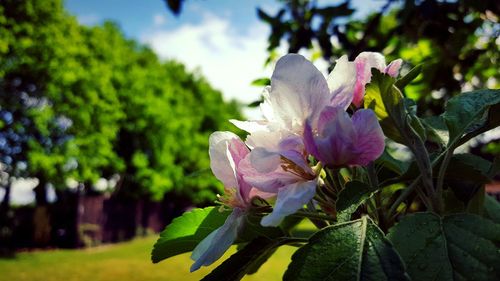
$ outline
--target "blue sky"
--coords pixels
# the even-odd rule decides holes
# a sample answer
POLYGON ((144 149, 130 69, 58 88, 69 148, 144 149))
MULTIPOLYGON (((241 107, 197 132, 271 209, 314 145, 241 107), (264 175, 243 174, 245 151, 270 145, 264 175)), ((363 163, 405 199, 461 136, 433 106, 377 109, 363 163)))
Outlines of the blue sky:
POLYGON ((167 29, 174 29, 188 23, 195 24, 200 24, 202 21, 200 14, 204 12, 209 12, 219 17, 230 19, 238 30, 242 30, 258 21, 256 14, 256 7, 262 7, 269 11, 275 11, 278 6, 275 1, 263 0, 244 0, 240 1, 216 0, 186 0, 181 14, 177 17, 170 13, 163 0, 149 0, 145 1, 133 0, 66 0, 66 8, 72 13, 78 16, 81 22, 87 24, 96 24, 106 19, 110 19, 119 23, 126 35, 130 37, 136 38, 140 37, 143 33, 156 27, 160 24, 167 29))

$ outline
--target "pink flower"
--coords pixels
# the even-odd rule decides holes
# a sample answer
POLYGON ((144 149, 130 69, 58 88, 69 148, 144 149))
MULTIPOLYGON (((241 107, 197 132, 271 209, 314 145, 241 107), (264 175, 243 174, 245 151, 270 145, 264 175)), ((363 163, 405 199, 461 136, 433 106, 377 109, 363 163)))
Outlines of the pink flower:
POLYGON ((266 147, 258 147, 252 150, 249 156, 242 161, 241 168, 244 174, 244 180, 251 184, 251 185, 264 192, 277 194, 276 202, 272 212, 263 218, 261 222, 262 226, 278 226, 286 216, 294 213, 305 205, 314 197, 318 178, 316 173, 308 164, 307 157, 301 137, 293 135, 283 139, 277 145, 271 144, 266 147))
POLYGON ((264 102, 260 105, 265 120, 244 122, 232 120, 235 125, 250 133, 245 143, 253 150, 243 161, 241 167, 245 181, 261 191, 277 194, 277 200, 272 213, 262 219, 261 224, 265 226, 276 226, 288 215, 292 214, 305 205, 314 197, 318 178, 316 172, 308 165, 307 158, 308 154, 305 149, 302 138, 306 121, 315 128, 323 108, 333 103, 345 110, 351 104, 356 78, 356 71, 354 63, 348 61, 346 56, 340 58, 331 74, 326 79, 313 64, 300 55, 290 54, 281 58, 277 63, 271 79, 271 85, 264 90, 264 102))
POLYGON ((374 68, 378 69, 380 72, 385 73, 393 77, 397 77, 400 68, 402 63, 401 59, 394 60, 388 65, 386 65, 385 58, 382 54, 374 52, 362 52, 356 57, 354 61, 356 68, 356 82, 354 90, 354 96, 352 102, 356 107, 360 107, 362 103, 365 91, 365 85, 371 81, 371 69, 374 68))
POLYGON ((279 59, 271 78, 271 85, 265 88, 263 95, 264 101, 261 105, 261 109, 264 119, 256 121, 244 121, 230 120, 236 126, 250 133, 258 131, 264 132, 281 131, 283 135, 293 134, 302 135, 306 118, 314 123, 325 106, 332 104, 347 108, 352 100, 356 76, 355 64, 348 61, 346 55, 340 58, 331 74, 327 78, 309 61, 299 54, 288 54, 279 59))
POLYGON ((205 265, 209 265, 218 260, 233 243, 237 237, 238 233, 243 225, 248 208, 251 206, 251 199, 255 196, 260 196, 265 197, 265 194, 251 187, 243 178, 240 168, 243 159, 249 154, 249 150, 246 146, 235 134, 228 132, 214 132, 210 137, 209 141, 210 145, 209 152, 213 174, 224 184, 225 190, 225 195, 219 198, 224 205, 234 209, 228 217, 223 225, 214 231, 198 244, 192 253, 191 258, 195 261, 191 268, 191 272, 196 270, 205 265))
POLYGON ((317 130, 313 130, 309 123, 306 123, 304 135, 305 146, 308 152, 314 156, 326 166, 335 167, 361 165, 366 165, 380 156, 384 149, 384 135, 376 117, 373 111, 369 109, 356 110, 351 119, 343 108, 335 107, 327 107, 321 113, 317 130))

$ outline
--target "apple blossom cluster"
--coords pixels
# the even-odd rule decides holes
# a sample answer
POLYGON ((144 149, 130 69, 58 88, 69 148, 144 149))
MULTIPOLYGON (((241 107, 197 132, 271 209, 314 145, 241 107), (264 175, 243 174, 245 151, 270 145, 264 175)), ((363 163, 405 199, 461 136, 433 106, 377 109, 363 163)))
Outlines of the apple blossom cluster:
POLYGON ((398 59, 386 65, 384 56, 378 53, 362 52, 352 63, 344 56, 337 60, 335 67, 326 79, 313 64, 300 55, 289 54, 281 58, 277 63, 271 79, 271 85, 265 88, 263 95, 264 100, 260 106, 264 119, 256 121, 243 121, 231 120, 232 124, 249 133, 244 142, 232 132, 216 132, 211 135, 209 152, 213 174, 222 182, 225 188, 225 194, 218 199, 223 205, 233 209, 224 224, 209 235, 194 249, 191 258, 195 261, 191 268, 191 272, 211 264, 221 257, 236 239, 252 206, 252 199, 258 197, 266 200, 275 199, 272 211, 261 219, 261 226, 278 226, 286 216, 293 214, 314 199, 317 187, 321 182, 320 172, 325 168, 337 169, 342 167, 365 166, 379 157, 385 148, 384 135, 374 112, 370 109, 362 108, 365 85, 370 82, 372 67, 395 78, 398 74, 402 61, 398 59))

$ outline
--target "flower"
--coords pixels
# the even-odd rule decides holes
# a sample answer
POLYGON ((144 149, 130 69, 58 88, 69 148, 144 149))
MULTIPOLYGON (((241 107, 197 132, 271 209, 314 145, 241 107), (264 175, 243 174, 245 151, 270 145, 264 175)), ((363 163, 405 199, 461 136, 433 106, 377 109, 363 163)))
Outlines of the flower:
POLYGON ((354 94, 352 102, 356 107, 360 107, 364 96, 366 84, 371 81, 371 69, 374 68, 378 69, 380 72, 385 73, 393 77, 397 77, 400 68, 402 63, 401 59, 394 60, 388 65, 386 65, 385 58, 382 54, 374 52, 362 52, 356 57, 354 61, 356 68, 356 81, 354 90, 354 94))
POLYGON ((240 168, 242 169, 244 180, 256 188, 264 192, 277 194, 276 202, 272 212, 261 219, 261 226, 278 226, 286 216, 294 213, 299 209, 310 201, 315 195, 318 178, 316 172, 308 165, 307 158, 307 154, 304 149, 304 146, 300 137, 292 135, 279 141, 278 145, 269 144, 268 146, 255 148, 250 152, 249 156, 242 160, 240 168))
POLYGON ((251 199, 256 196, 267 197, 265 194, 251 187, 244 179, 239 167, 243 159, 249 154, 249 150, 243 142, 234 134, 230 132, 215 132, 210 136, 209 143, 209 152, 212 172, 223 184, 225 188, 225 195, 219 198, 224 205, 233 209, 223 225, 214 231, 198 244, 192 253, 191 258, 195 261, 191 267, 191 273, 204 265, 210 265, 221 257, 224 253, 234 242, 245 220, 245 216, 251 205, 251 199))
POLYGON ((349 62, 346 56, 339 59, 334 69, 327 80, 313 64, 300 55, 294 54, 289 54, 278 60, 271 79, 271 85, 264 90, 264 102, 260 105, 265 120, 243 122, 232 120, 235 125, 251 134, 246 138, 246 143, 252 150, 249 156, 244 159, 241 166, 243 173, 244 180, 261 191, 277 194, 277 200, 272 213, 264 217, 260 223, 264 226, 277 226, 284 217, 294 213, 314 197, 318 178, 317 173, 308 165, 307 158, 308 154, 302 141, 304 127, 307 120, 315 126, 324 107, 332 103, 345 109, 350 105, 356 79, 356 70, 353 62, 349 62))
POLYGON ((271 78, 271 85, 265 88, 263 94, 264 101, 260 106, 264 119, 256 121, 246 121, 230 120, 236 126, 252 134, 257 131, 265 132, 282 131, 282 135, 295 134, 302 135, 303 130, 306 119, 314 121, 325 106, 332 104, 347 108, 351 102, 356 79, 356 72, 355 63, 347 61, 347 56, 341 57, 326 80, 323 75, 314 65, 302 56, 297 54, 288 54, 279 59, 271 78))
POLYGON ((345 111, 354 100, 357 87, 362 84, 364 92, 364 86, 371 77, 366 73, 372 66, 377 67, 383 66, 389 73, 396 73, 401 62, 386 67, 383 56, 376 53, 361 53, 355 62, 349 62, 345 55, 339 59, 334 69, 326 79, 316 67, 302 56, 295 54, 289 54, 278 60, 271 79, 271 85, 264 90, 264 102, 260 105, 264 120, 243 122, 232 120, 233 124, 250 133, 246 140, 246 145, 253 150, 241 161, 239 166, 244 181, 262 192, 277 194, 276 203, 271 214, 264 217, 260 223, 264 226, 277 226, 286 216, 294 213, 314 197, 318 180, 317 173, 308 165, 307 156, 311 154, 328 166, 366 165, 381 155, 384 147, 384 137, 375 115, 369 110, 358 110, 351 119, 345 111))
POLYGON ((317 130, 314 130, 307 121, 304 132, 304 140, 306 149, 314 156, 326 166, 335 167, 361 165, 366 165, 380 156, 383 152, 385 145, 383 132, 373 111, 369 109, 356 110, 351 119, 348 113, 342 108, 336 107, 326 107, 321 113, 317 130))

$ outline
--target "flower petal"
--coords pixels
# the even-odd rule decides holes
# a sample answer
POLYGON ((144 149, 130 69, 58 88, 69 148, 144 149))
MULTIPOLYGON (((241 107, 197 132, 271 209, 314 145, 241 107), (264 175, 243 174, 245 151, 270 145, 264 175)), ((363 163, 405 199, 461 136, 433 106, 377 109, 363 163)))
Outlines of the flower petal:
POLYGON ((375 114, 371 109, 363 109, 355 112, 352 118, 353 125, 356 131, 357 137, 357 141, 355 145, 355 149, 358 154, 358 156, 351 165, 366 165, 375 160, 383 153, 385 145, 385 137, 375 114))
POLYGON ((382 72, 384 71, 386 66, 385 62, 385 58, 382 54, 374 52, 363 52, 358 55, 354 61, 356 65, 356 69, 357 77, 355 86, 354 91, 353 104, 358 108, 361 104, 364 96, 365 90, 365 85, 371 81, 371 68, 376 68, 382 72))
POLYGON ((356 64, 361 63, 365 64, 370 72, 371 74, 371 68, 375 68, 382 72, 383 72, 386 66, 386 63, 385 58, 381 53, 375 52, 362 52, 356 57, 354 61, 356 64))
POLYGON ((307 121, 305 125, 304 132, 304 143, 306 151, 310 154, 316 157, 319 155, 318 146, 317 148, 316 142, 312 128, 309 121, 307 121))
POLYGON ((397 77, 403 61, 401 60, 403 59, 397 59, 393 61, 385 68, 384 72, 393 77, 397 77))
POLYGON ((284 218, 289 215, 294 213, 313 198, 316 191, 317 179, 309 181, 295 183, 287 186, 279 190, 276 203, 272 212, 268 215, 262 218, 261 223, 262 226, 275 226, 279 225, 284 218))
POLYGON ((267 173, 271 172, 275 170, 279 167, 281 163, 280 154, 276 152, 270 151, 262 147, 257 147, 250 152, 250 161, 252 166, 260 173, 267 173))
POLYGON ((351 103, 353 98, 353 93, 356 82, 356 66, 354 62, 349 62, 347 57, 348 56, 344 55, 336 61, 336 64, 334 68, 327 78, 328 85, 331 95, 330 105, 347 109, 351 103))
POLYGON ((284 127, 292 131, 302 131, 305 120, 310 116, 316 117, 328 101, 330 95, 327 83, 321 72, 310 62, 300 55, 294 54, 288 54, 280 59, 277 63, 271 79, 271 91, 269 97, 269 102, 275 117, 280 119, 284 127))
POLYGON ((202 266, 208 266, 220 258, 235 241, 240 228, 243 224, 245 212, 239 208, 235 208, 231 214, 228 217, 223 225, 214 231, 199 243, 193 251, 191 257, 195 261, 189 270, 192 272, 197 270, 202 266))
POLYGON ((263 91, 262 96, 264 101, 260 104, 260 106, 261 112, 265 119, 271 121, 271 120, 275 120, 275 117, 273 109, 270 100, 270 96, 271 86, 266 86, 263 91))
POLYGON ((230 122, 237 127, 249 133, 252 133, 258 131, 267 131, 268 126, 268 122, 264 120, 252 121, 243 121, 232 119, 228 120, 230 122))
POLYGON ((234 162, 228 150, 229 141, 233 139, 240 139, 236 135, 230 132, 222 132, 218 131, 210 135, 209 142, 209 153, 211 162, 210 164, 213 174, 227 187, 237 187, 237 180, 235 176, 235 171, 236 167, 234 162))
POLYGON ((268 173, 259 173, 251 163, 250 156, 241 161, 239 167, 243 176, 244 181, 258 189, 264 192, 273 193, 277 193, 280 188, 298 181, 300 178, 293 174, 285 171, 280 167, 273 171, 268 173))
POLYGON ((283 137, 282 131, 276 130, 274 131, 256 131, 247 136, 246 143, 249 147, 253 149, 257 147, 263 147, 269 150, 278 150, 280 141, 283 137))
POLYGON ((348 164, 352 157, 353 143, 355 139, 355 131, 353 127, 352 122, 347 113, 340 108, 329 108, 332 112, 330 119, 325 125, 324 128, 320 133, 320 135, 317 139, 318 152, 319 152, 318 158, 326 165, 333 166, 342 166, 348 164))

